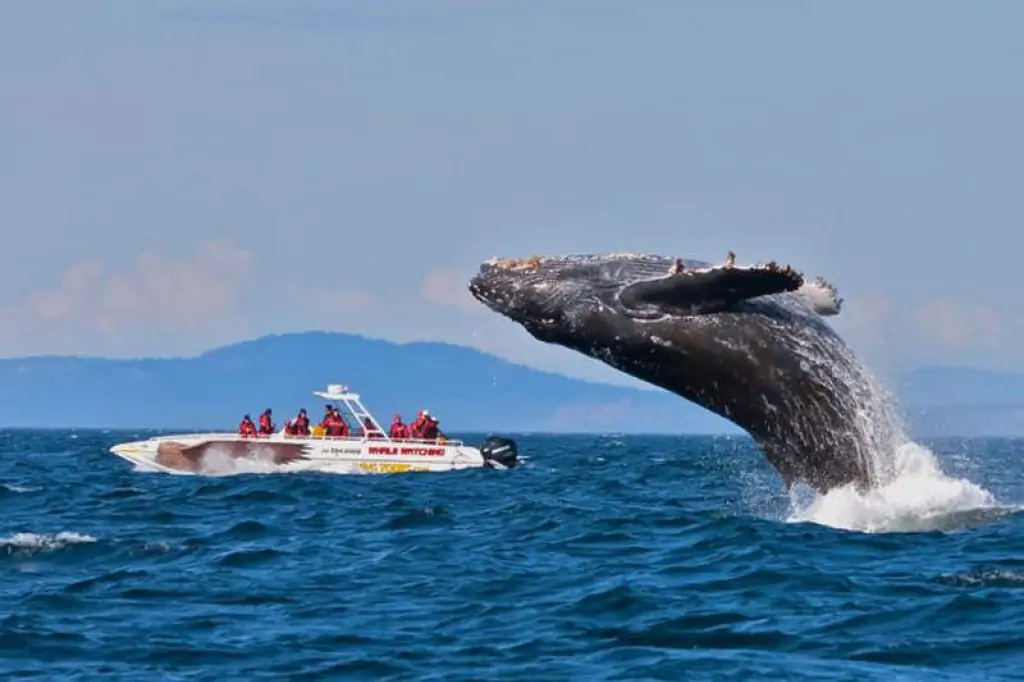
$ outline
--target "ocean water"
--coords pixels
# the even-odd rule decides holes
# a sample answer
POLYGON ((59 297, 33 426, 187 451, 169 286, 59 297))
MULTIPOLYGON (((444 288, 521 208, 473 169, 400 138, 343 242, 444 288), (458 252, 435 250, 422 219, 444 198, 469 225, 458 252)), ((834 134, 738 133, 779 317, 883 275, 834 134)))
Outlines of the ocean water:
POLYGON ((941 441, 905 447, 895 454, 901 474, 891 486, 866 497, 837 491, 822 499, 807 492, 786 495, 773 471, 747 438, 517 436, 528 462, 516 470, 379 476, 271 475, 252 473, 206 477, 138 473, 105 450, 113 443, 146 433, 3 431, 0 442, 0 679, 93 680, 716 680, 1024 680, 1024 518, 1017 509, 1023 502, 1024 440, 941 441))

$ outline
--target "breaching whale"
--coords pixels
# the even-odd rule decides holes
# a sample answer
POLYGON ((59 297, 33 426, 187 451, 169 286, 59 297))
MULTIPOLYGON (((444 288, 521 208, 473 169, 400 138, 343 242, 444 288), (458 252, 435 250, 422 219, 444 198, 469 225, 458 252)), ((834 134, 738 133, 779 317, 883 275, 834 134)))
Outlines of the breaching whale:
POLYGON ((473 296, 489 308, 521 325, 539 341, 560 345, 599 360, 627 374, 681 396, 735 423, 752 437, 789 488, 802 481, 821 493, 851 483, 862 490, 877 484, 882 473, 874 466, 877 450, 890 446, 892 435, 885 427, 895 421, 873 378, 823 318, 840 313, 842 301, 833 285, 820 278, 806 282, 800 271, 774 263, 738 267, 731 251, 724 264, 716 266, 703 262, 633 254, 586 255, 486 261, 468 285, 473 296))

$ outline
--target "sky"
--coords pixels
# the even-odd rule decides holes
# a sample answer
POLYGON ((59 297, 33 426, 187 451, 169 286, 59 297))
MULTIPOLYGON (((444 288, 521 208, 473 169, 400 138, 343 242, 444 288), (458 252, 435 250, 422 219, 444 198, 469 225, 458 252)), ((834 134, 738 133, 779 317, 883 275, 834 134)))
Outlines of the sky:
POLYGON ((845 300, 844 312, 830 323, 881 372, 937 363, 1024 372, 1024 308, 1015 261, 1024 242, 1024 138, 1023 3, 754 1, 526 2, 375 0, 68 2, 0 2, 0 358, 55 353, 125 357, 184 355, 267 333, 329 329, 403 341, 429 339, 474 346, 521 363, 585 378, 631 383, 599 363, 538 341, 469 298, 465 283, 488 257, 637 250, 714 261, 733 249, 741 262, 777 260, 831 280, 845 300))

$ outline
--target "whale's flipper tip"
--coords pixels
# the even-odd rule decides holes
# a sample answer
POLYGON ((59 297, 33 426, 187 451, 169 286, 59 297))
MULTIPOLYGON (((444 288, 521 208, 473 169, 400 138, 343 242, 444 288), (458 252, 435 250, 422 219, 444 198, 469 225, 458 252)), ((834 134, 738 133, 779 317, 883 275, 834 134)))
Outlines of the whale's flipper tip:
POLYGON ((822 316, 837 316, 841 311, 843 300, 838 294, 837 288, 819 276, 813 280, 805 282, 798 292, 809 306, 818 314, 822 316))

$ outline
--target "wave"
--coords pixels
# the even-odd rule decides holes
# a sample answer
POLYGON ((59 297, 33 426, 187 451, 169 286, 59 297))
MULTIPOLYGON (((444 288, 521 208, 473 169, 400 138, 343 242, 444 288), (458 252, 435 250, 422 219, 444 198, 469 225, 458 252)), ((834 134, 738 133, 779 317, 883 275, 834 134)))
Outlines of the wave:
POLYGON ((40 534, 28 532, 16 533, 0 539, 0 550, 8 554, 29 555, 44 551, 50 551, 59 549, 72 545, 98 542, 96 538, 89 535, 67 531, 52 534, 40 534))

